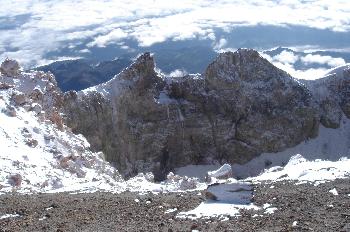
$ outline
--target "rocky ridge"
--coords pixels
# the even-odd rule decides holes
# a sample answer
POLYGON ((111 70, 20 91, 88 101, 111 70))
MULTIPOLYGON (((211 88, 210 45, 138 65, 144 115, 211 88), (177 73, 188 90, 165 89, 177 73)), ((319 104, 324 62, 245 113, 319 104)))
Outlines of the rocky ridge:
POLYGON ((325 127, 332 128, 338 128, 343 114, 348 118, 350 118, 350 65, 346 65, 334 69, 328 72, 323 78, 312 81, 304 81, 305 85, 311 90, 313 95, 316 102, 319 107, 320 117, 320 121, 325 127))
POLYGON ((301 83, 285 72, 275 67, 255 51, 248 49, 240 49, 235 52, 227 52, 219 55, 208 67, 203 74, 189 75, 173 78, 167 77, 156 71, 153 57, 148 53, 143 54, 130 66, 106 83, 78 92, 69 92, 65 94, 64 108, 67 124, 75 131, 85 135, 95 150, 103 150, 108 160, 115 164, 126 176, 132 176, 139 172, 152 171, 158 180, 164 179, 167 173, 175 168, 190 164, 235 163, 244 163, 264 152, 277 152, 296 145, 304 141, 317 136, 320 122, 325 127, 337 128, 344 113, 349 118, 348 106, 349 72, 345 70, 342 79, 336 74, 326 78, 327 85, 317 84, 319 82, 301 83), (332 94, 326 95, 318 90, 322 87, 332 94))

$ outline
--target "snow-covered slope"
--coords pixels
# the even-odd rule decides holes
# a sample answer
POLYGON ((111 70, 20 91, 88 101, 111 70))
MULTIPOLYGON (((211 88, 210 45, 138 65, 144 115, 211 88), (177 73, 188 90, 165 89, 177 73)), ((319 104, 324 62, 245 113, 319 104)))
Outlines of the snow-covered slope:
POLYGON ((0 191, 5 192, 15 191, 24 192, 40 192, 80 190, 91 187, 97 188, 104 185, 115 185, 120 179, 118 172, 103 160, 102 153, 93 153, 89 148, 89 144, 82 135, 75 135, 63 124, 59 110, 61 94, 52 75, 41 72, 21 73, 15 67, 16 72, 10 72, 5 68, 10 65, 15 66, 15 61, 6 60, 3 64, 0 77, 0 142, 1 146, 0 155, 0 191))

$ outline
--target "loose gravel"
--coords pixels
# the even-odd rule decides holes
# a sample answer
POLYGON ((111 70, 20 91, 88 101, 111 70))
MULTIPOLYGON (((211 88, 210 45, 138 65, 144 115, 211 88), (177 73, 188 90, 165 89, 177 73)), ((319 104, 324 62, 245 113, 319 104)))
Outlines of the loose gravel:
POLYGON ((20 195, 15 193, 11 194, 0 195, 0 217, 9 214, 18 216, 0 219, 0 232, 15 231, 129 231, 346 231, 350 231, 350 179, 341 179, 315 186, 312 184, 301 184, 297 185, 293 182, 262 183, 254 186, 254 204, 261 207, 261 210, 242 210, 239 217, 229 217, 225 222, 218 218, 192 220, 188 219, 180 219, 176 217, 178 212, 191 210, 205 200, 203 192, 199 196, 198 192, 184 193, 150 194, 141 195, 137 193, 125 192, 120 194, 100 193, 72 194, 68 193, 48 194, 20 195), (330 190, 335 188, 339 195, 334 195, 330 190), (269 214, 271 208, 276 208, 273 213, 269 214))

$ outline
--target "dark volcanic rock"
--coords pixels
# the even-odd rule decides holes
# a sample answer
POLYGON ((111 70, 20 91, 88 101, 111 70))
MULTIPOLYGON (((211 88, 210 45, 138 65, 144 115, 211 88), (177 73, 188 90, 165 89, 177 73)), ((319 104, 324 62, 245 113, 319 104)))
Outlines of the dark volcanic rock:
POLYGON ((207 69, 203 75, 191 75, 175 78, 167 78, 156 72, 153 58, 148 52, 141 56, 129 67, 116 76, 111 81, 78 93, 67 93, 65 108, 68 124, 77 132, 84 134, 95 149, 104 151, 109 161, 113 162, 127 175, 132 175, 142 171, 154 171, 156 179, 163 179, 168 172, 183 165, 218 162, 244 163, 264 152, 277 152, 296 145, 305 140, 317 136, 319 115, 309 90, 286 73, 275 67, 253 50, 241 49, 234 53, 230 52, 221 54, 207 69))

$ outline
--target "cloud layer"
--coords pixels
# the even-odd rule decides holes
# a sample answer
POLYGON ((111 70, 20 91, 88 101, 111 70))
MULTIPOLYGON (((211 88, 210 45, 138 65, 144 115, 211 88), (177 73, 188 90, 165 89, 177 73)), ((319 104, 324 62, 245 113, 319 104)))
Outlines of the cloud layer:
POLYGON ((270 56, 264 53, 260 54, 267 59, 277 67, 287 72, 296 78, 301 79, 306 79, 310 80, 317 79, 325 75, 329 69, 347 64, 343 58, 328 56, 329 55, 310 54, 304 53, 298 54, 293 51, 289 50, 290 51, 284 50, 278 54, 274 56, 270 56), (318 67, 316 68, 312 66, 318 67))
MULTIPOLYGON (((189 0, 180 1, 160 0, 33 0, 20 1, 10 0, 2 0, 0 11, 0 24, 6 26, 0 26, 0 60, 7 56, 18 59, 29 66, 47 62, 47 54, 64 49, 72 49, 85 43, 84 51, 93 47, 103 47, 112 44, 129 48, 123 44, 123 39, 134 39, 139 45, 145 47, 168 40, 203 39, 213 40, 214 49, 222 49, 226 43, 224 38, 216 38, 215 29, 219 28, 226 31, 238 26, 271 25, 281 26, 298 25, 321 29, 329 29, 335 31, 350 31, 350 5, 347 0, 311 0, 307 1, 301 0, 189 0)), ((308 57, 315 61, 315 57, 308 57)))

